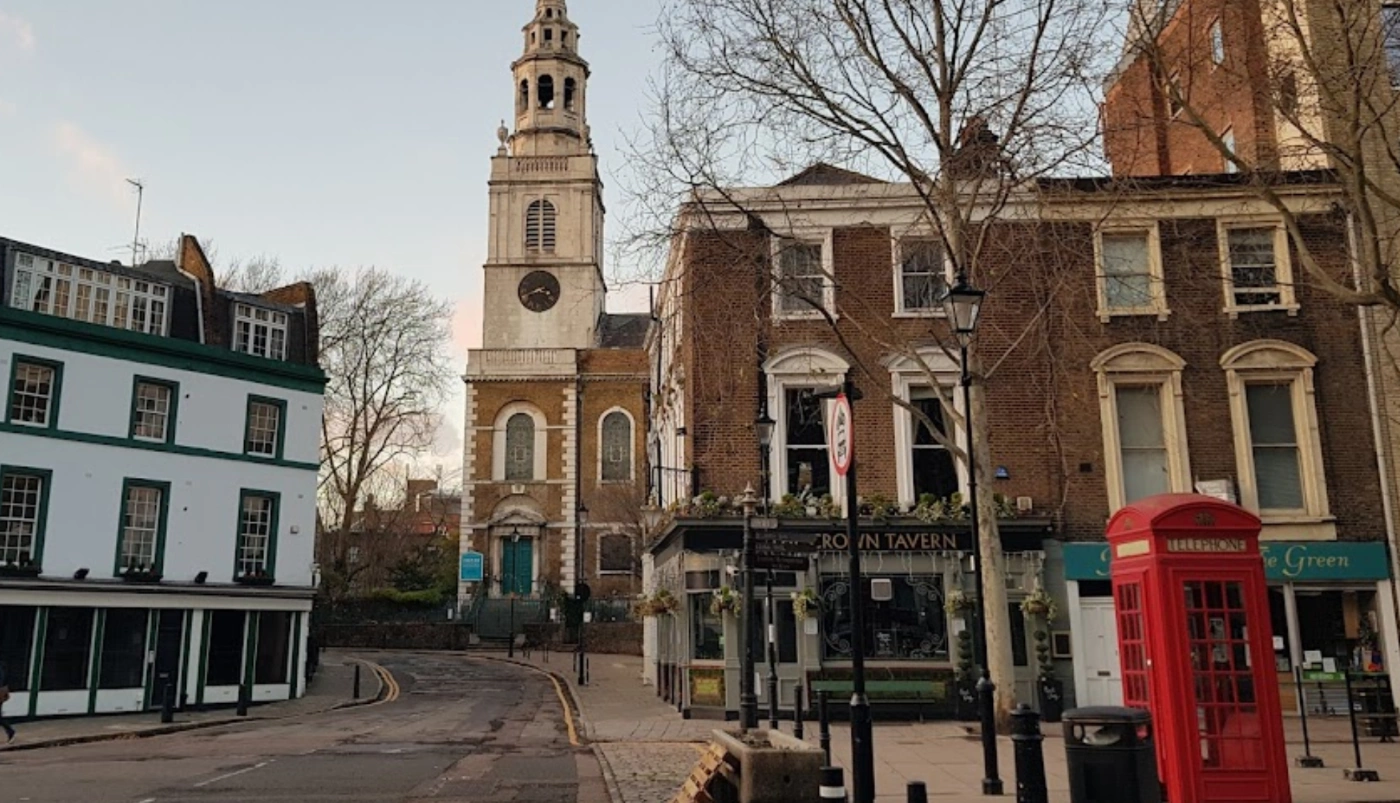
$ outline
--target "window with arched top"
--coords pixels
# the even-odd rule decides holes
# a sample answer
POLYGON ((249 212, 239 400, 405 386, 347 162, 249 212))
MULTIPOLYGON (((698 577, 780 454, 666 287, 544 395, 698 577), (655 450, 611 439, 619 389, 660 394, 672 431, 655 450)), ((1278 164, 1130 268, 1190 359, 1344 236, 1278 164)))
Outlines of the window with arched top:
POLYGON ((534 479, 535 421, 528 413, 520 412, 513 415, 508 419, 506 429, 505 479, 509 481, 529 481, 534 479))
POLYGON ((630 481, 632 477, 632 422, 628 415, 620 410, 615 410, 605 415, 601 423, 601 480, 605 482, 615 482, 630 481))
POLYGON ((527 111, 529 107, 529 80, 521 80, 519 90, 518 111, 523 112, 527 111))
POLYGON ((1221 367, 1225 370, 1230 400, 1241 505, 1258 513, 1266 524, 1287 523, 1309 538, 1335 539, 1335 525, 1326 521, 1330 516, 1313 375, 1317 358, 1305 348, 1282 340, 1258 340, 1234 346, 1221 357, 1221 367))
POLYGON ((565 79, 564 84, 564 108, 570 111, 574 110, 575 106, 576 86, 576 80, 571 77, 565 79))
POLYGON ((1186 363, 1171 351, 1150 343, 1124 343, 1105 350, 1090 363, 1098 378, 1101 422, 1105 447, 1104 459, 1110 513, 1141 498, 1167 492, 1189 492, 1192 488, 1186 433, 1181 375, 1186 363))
POLYGON ((551 75, 541 75, 537 81, 537 98, 538 104, 541 109, 550 110, 554 108, 555 101, 554 92, 554 83, 551 75))
POLYGON ((525 242, 527 250, 532 251, 553 252, 555 247, 556 233, 556 210, 554 205, 546 200, 540 199, 531 202, 527 208, 525 242))

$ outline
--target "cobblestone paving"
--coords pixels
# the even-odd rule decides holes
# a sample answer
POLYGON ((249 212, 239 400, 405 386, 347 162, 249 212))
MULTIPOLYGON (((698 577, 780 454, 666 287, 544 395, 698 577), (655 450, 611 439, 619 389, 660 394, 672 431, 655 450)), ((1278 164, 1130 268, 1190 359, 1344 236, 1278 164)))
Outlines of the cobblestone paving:
POLYGON ((615 803, 665 803, 673 798, 700 757, 705 745, 701 743, 645 742, 608 742, 594 745, 595 751, 602 760, 605 775, 615 803))

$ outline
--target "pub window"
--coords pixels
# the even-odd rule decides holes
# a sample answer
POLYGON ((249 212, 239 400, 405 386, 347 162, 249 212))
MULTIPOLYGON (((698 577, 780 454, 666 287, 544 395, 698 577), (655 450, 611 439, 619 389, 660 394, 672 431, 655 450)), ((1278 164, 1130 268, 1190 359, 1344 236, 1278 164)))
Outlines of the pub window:
POLYGON ((1010 625, 1010 633, 1013 661, 1014 666, 1024 667, 1029 665, 1029 659, 1025 617, 1018 602, 1008 604, 1008 621, 1010 625))
POLYGON ((723 642, 723 622, 722 615, 713 613, 711 609, 712 594, 708 593, 689 594, 692 628, 692 659, 697 660, 724 660, 723 642))
POLYGON ((0 606, 0 660, 4 663, 6 671, 6 685, 15 693, 28 690, 30 677, 29 673, 37 609, 33 606, 8 606, 0 606))
POLYGON ((99 675, 99 688, 106 689, 142 688, 145 663, 148 614, 146 609, 121 608, 107 610, 102 630, 102 646, 99 675))
POLYGON ((83 607, 54 607, 49 609, 47 626, 43 647, 43 665, 41 670, 40 691, 68 691, 85 689, 88 685, 88 674, 94 609, 83 607))
POLYGON ((259 684, 282 684, 287 682, 289 651, 291 637, 292 613, 284 611, 265 611, 260 613, 255 664, 255 674, 254 683, 259 684))
MULTIPOLYGON (((774 622, 777 638, 777 663, 795 663, 797 659, 797 625, 791 599, 775 599, 773 600, 774 612, 774 622)), ((752 628, 753 652, 756 661, 762 663, 767 661, 768 652, 766 609, 766 600, 755 600, 753 615, 754 619, 752 628)))
POLYGON ((785 491, 794 495, 809 494, 819 496, 830 493, 831 488, 827 441, 823 413, 823 400, 816 398, 814 389, 786 389, 786 420, 787 478, 785 491))
MULTIPOLYGON (((943 579, 941 575, 888 576, 894 592, 890 601, 869 603, 863 636, 866 656, 875 660, 949 660, 949 641, 946 615, 944 609, 943 579)), ((829 660, 850 659, 853 638, 849 606, 850 578, 839 576, 823 577, 820 595, 822 615, 822 657, 829 660)))
POLYGON ((245 637, 245 611, 217 610, 211 613, 206 682, 207 686, 233 686, 240 684, 245 637))

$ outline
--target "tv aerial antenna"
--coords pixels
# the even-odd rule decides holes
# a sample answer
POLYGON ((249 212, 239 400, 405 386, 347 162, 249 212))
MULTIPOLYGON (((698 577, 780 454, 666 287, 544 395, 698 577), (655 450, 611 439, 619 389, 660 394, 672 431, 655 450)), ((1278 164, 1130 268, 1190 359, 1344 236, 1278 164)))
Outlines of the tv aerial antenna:
POLYGON ((133 268, 137 265, 140 246, 140 228, 142 207, 144 191, 144 182, 140 179, 127 178, 126 182, 135 188, 137 195, 137 203, 135 221, 135 229, 131 249, 131 262, 133 268))

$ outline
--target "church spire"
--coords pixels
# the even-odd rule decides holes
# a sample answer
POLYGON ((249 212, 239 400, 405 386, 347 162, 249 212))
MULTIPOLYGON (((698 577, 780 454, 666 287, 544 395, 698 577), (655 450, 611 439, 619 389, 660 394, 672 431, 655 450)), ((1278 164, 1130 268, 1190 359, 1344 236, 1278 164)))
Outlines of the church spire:
POLYGON ((578 28, 568 17, 566 0, 537 0, 535 15, 524 27, 524 53, 512 66, 516 100, 515 133, 510 137, 512 155, 574 155, 589 152, 589 133, 586 117, 586 86, 589 75, 589 66, 578 54, 578 28))

